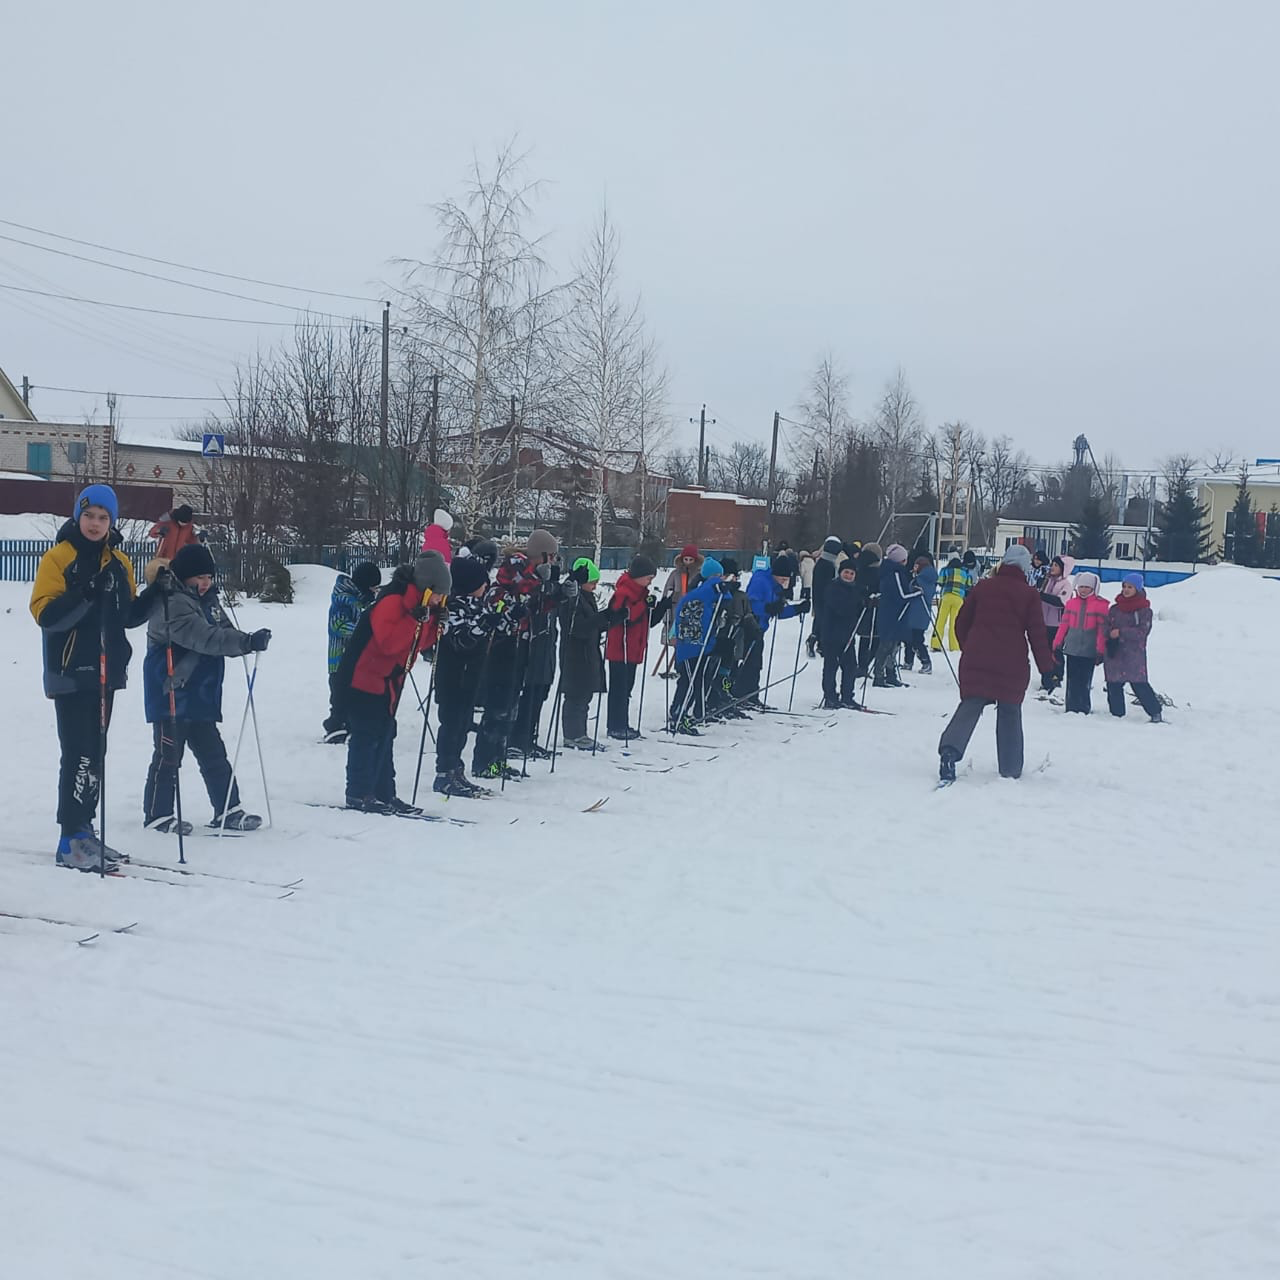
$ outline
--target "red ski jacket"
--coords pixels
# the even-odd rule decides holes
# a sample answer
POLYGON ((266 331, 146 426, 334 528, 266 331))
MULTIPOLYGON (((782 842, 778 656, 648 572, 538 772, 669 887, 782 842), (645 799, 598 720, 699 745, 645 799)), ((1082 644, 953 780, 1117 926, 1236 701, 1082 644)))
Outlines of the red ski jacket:
POLYGON ((648 589, 640 585, 624 572, 618 579, 610 606, 612 610, 626 609, 626 616, 624 620, 614 624, 608 629, 605 656, 609 662, 623 662, 634 665, 645 663, 649 628, 648 589))
POLYGON ((388 593, 376 602, 361 621, 369 624, 369 634, 352 671, 351 688, 370 694, 387 694, 391 715, 395 713, 406 676, 419 654, 431 648, 438 638, 440 623, 434 613, 421 621, 413 617, 413 611, 422 601, 422 592, 411 583, 402 593, 388 593))

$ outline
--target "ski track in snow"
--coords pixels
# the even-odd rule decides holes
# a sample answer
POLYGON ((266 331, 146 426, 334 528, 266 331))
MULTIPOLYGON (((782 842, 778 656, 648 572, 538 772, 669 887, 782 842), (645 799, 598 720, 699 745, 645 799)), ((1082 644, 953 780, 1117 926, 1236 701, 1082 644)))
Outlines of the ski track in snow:
MULTIPOLYGON (((569 753, 487 802, 426 800, 431 811, 475 820, 475 827, 413 823, 306 807, 341 798, 345 751, 317 743, 324 698, 324 614, 332 573, 300 568, 295 606, 241 605, 242 626, 273 628, 256 687, 276 827, 237 841, 189 840, 190 865, 299 888, 188 877, 175 884, 75 875, 52 868, 56 733, 39 685, 39 640, 21 584, 0 584, 7 818, 0 842, 0 909, 70 921, 67 927, 0 917, 0 1072, 7 1084, 0 1140, 6 1274, 24 1280, 84 1275, 104 1280, 435 1277, 630 1280, 881 1278, 885 1280, 1273 1280, 1280 1272, 1280 992, 1273 915, 1280 863, 1267 767, 1280 747, 1268 649, 1280 623, 1280 587, 1225 568, 1155 593, 1152 674, 1179 704, 1165 728, 1107 717, 1099 680, 1088 720, 1031 700, 1024 706, 1029 771, 1049 752, 1052 765, 1014 785, 995 777, 993 715, 984 718, 956 786, 935 793, 936 741, 956 697, 945 663, 904 691, 867 691, 897 717, 757 718, 707 732, 721 754, 675 750, 661 740, 662 681, 648 680, 640 759, 679 766, 654 775, 569 753)), ((149 747, 138 652, 113 722, 107 839, 149 861, 176 861, 176 841, 140 830, 140 798, 149 747)), ((407 698, 397 747, 401 794, 411 790, 420 721, 407 698)), ((182 773, 187 816, 206 822, 208 802, 191 761, 182 773)), ((225 734, 235 737, 245 678, 227 663, 225 734)), ((246 805, 262 802, 250 738, 240 760, 246 805)), ((818 701, 820 663, 799 676, 796 710, 818 701)), ((777 653, 794 653, 794 622, 783 624, 777 653)))

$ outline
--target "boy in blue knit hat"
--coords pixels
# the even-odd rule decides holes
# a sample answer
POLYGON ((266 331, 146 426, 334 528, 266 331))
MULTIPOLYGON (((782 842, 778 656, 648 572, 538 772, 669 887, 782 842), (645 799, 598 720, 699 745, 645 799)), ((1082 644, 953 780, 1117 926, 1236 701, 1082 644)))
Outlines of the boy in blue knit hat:
POLYGON ((44 691, 54 702, 61 755, 58 790, 59 839, 55 857, 57 865, 84 871, 111 871, 124 857, 101 841, 93 826, 105 761, 106 737, 114 693, 125 686, 131 649, 123 632, 146 621, 159 590, 150 586, 138 597, 132 564, 119 548, 123 539, 115 527, 119 507, 114 491, 105 484, 91 484, 78 493, 71 519, 60 529, 55 544, 40 560, 29 607, 44 636, 44 691))

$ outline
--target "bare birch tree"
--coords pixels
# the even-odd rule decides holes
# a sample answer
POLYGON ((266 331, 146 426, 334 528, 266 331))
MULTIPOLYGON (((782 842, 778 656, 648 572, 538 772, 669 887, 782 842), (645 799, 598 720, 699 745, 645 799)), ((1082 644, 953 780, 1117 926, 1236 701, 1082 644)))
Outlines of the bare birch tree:
POLYGON ((872 436, 879 449, 884 471, 885 495, 889 520, 888 537, 893 540, 896 536, 894 517, 902 502, 912 491, 912 486, 918 478, 924 423, 919 407, 911 390, 904 370, 900 368, 887 384, 872 421, 872 436))
POLYGON ((800 414, 801 426, 791 445, 792 459, 798 473, 805 473, 812 464, 818 492, 822 498, 823 526, 829 533, 832 526, 833 491, 838 463, 843 457, 853 424, 848 405, 848 376, 829 351, 821 359, 811 376, 800 414))
POLYGON ((566 321, 567 358, 566 375, 571 394, 568 418, 593 474, 589 493, 597 558, 603 542, 607 473, 611 464, 636 447, 640 375, 644 342, 638 302, 623 299, 618 278, 619 236, 606 208, 601 209, 580 257, 572 290, 573 304, 566 321))
POLYGON ((441 202, 435 209, 443 238, 433 261, 400 260, 406 271, 403 305, 414 316, 449 387, 448 407, 461 419, 462 509, 468 529, 474 531, 487 502, 486 484, 492 486, 491 443, 495 435, 502 436, 511 388, 501 385, 499 373, 512 363, 513 348, 522 340, 521 314, 538 295, 528 289, 542 265, 539 244, 525 232, 537 184, 524 180, 522 159, 508 146, 499 152, 487 172, 476 159, 462 197, 441 202))

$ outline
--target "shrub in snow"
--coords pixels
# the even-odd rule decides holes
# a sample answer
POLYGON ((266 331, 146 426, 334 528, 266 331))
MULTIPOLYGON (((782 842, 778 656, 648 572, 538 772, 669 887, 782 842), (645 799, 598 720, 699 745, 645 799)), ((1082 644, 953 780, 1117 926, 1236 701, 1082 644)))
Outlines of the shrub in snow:
POLYGON ((266 568, 263 585, 259 599, 264 603, 275 603, 292 604, 294 597, 292 578, 286 566, 276 561, 269 561, 266 568))

